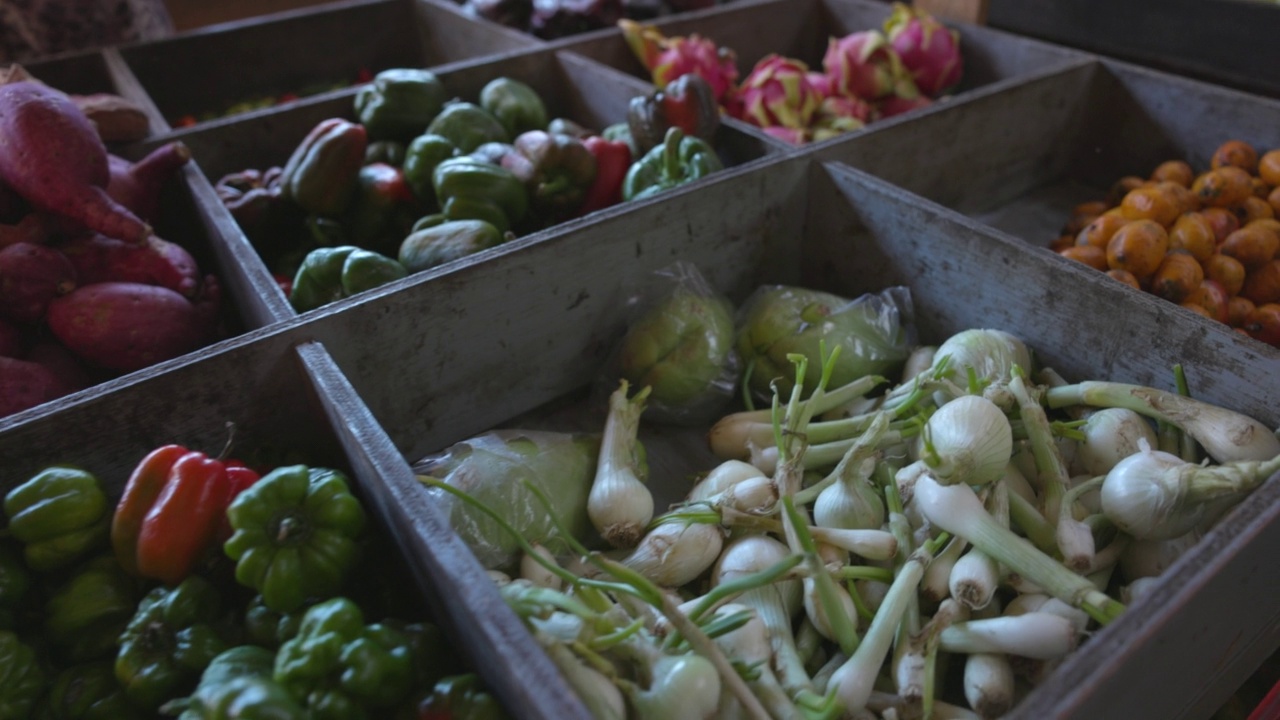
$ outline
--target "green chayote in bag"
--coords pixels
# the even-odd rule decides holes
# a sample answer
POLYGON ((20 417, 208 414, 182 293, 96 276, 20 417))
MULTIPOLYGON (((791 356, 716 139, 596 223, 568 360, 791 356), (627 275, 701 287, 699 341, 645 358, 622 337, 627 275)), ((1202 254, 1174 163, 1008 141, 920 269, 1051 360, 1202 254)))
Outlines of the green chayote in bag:
POLYGON ((695 268, 684 262, 659 274, 674 277, 675 283, 630 324, 618 350, 618 373, 636 388, 650 387, 648 418, 674 423, 696 423, 711 419, 733 395, 737 377, 737 359, 734 348, 733 308, 727 299, 709 289, 695 268))
POLYGON ((905 361, 914 345, 915 330, 911 322, 911 306, 908 290, 896 287, 850 300, 827 292, 791 286, 767 286, 759 289, 743 305, 737 326, 737 349, 745 365, 744 376, 751 392, 758 398, 772 398, 774 383, 784 402, 795 384, 795 368, 788 355, 801 354, 808 358, 803 395, 808 396, 820 381, 823 365, 819 345, 824 345, 828 355, 839 346, 840 351, 828 388, 835 388, 867 375, 893 376, 905 361))

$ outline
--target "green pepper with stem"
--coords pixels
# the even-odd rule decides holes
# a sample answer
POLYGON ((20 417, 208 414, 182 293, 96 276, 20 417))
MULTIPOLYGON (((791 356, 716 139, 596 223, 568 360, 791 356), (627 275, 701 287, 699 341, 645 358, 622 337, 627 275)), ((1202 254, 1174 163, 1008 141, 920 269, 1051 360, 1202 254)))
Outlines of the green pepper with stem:
POLYGON ((529 197, 525 186, 515 174, 504 168, 468 157, 458 157, 443 161, 433 170, 433 184, 436 196, 446 220, 476 219, 490 222, 500 233, 504 233, 524 217, 529 207, 529 197))
POLYGON ((443 110, 426 128, 427 133, 443 136, 451 141, 458 149, 461 154, 469 154, 485 142, 508 142, 510 137, 500 121, 491 113, 477 104, 457 101, 448 103, 443 110))
POLYGON ((364 291, 372 289, 407 276, 406 269, 395 260, 376 252, 349 245, 329 248, 319 248, 309 252, 295 274, 289 299, 295 310, 305 312, 364 291))
POLYGON ((352 600, 337 596, 314 606, 305 613, 298 635, 282 645, 276 656, 273 678, 291 692, 294 698, 304 703, 318 720, 362 720, 404 701, 411 691, 414 674, 414 660, 410 640, 399 630, 384 624, 365 625, 362 611, 352 600))
POLYGON ((118 638, 135 612, 141 594, 138 582, 127 574, 111 554, 92 559, 78 568, 67 581, 54 590, 46 603, 44 617, 45 634, 62 657, 71 662, 86 662, 114 656, 118 638))
POLYGON ((195 691, 188 697, 175 699, 164 706, 162 712, 172 714, 179 711, 178 720, 314 720, 310 714, 293 699, 289 692, 272 679, 275 652, 249 644, 228 649, 214 658, 202 675, 195 691))
POLYGON ((438 77, 429 70, 412 68, 393 68, 379 72, 370 83, 361 87, 354 97, 354 108, 360 123, 365 126, 371 140, 391 140, 408 141, 420 133, 442 110, 448 98, 447 91, 438 77))
POLYGON ((53 678, 48 692, 33 716, 34 720, 143 720, 154 716, 131 703, 116 679, 112 660, 102 660, 66 667, 53 678))
POLYGON ((486 84, 480 94, 480 105, 496 117, 503 126, 510 137, 515 137, 527 131, 545 129, 548 124, 548 114, 544 103, 536 91, 527 84, 508 77, 498 77, 486 84))
POLYGON ((294 465, 275 469, 237 497, 228 509, 228 518, 234 533, 224 545, 225 552, 236 564, 236 581, 260 592, 267 607, 278 612, 296 611, 310 598, 333 596, 340 588, 359 557, 358 541, 366 525, 365 510, 350 491, 345 475, 335 470, 294 465))
POLYGON ((513 143, 514 151, 502 157, 502 165, 523 182, 527 190, 534 211, 553 220, 577 210, 594 182, 597 170, 596 158, 582 141, 567 135, 550 133, 542 130, 534 130, 521 134, 513 143))
POLYGON ((119 649, 115 664, 116 675, 130 699, 140 707, 155 710, 165 701, 192 688, 208 664, 228 646, 216 624, 221 612, 221 599, 218 591, 210 582, 193 574, 172 589, 161 587, 152 589, 138 605, 138 609, 119 639, 119 649))
POLYGON ((402 166, 405 180, 420 203, 423 207, 438 207, 432 178, 434 171, 439 164, 458 155, 458 150, 452 141, 440 135, 425 133, 414 138, 407 148, 402 166))
POLYGON ((623 200, 634 200, 641 199, 702 178, 724 168, 713 147, 699 138, 685 135, 678 127, 672 127, 667 130, 664 142, 650 150, 629 169, 623 183, 623 200))

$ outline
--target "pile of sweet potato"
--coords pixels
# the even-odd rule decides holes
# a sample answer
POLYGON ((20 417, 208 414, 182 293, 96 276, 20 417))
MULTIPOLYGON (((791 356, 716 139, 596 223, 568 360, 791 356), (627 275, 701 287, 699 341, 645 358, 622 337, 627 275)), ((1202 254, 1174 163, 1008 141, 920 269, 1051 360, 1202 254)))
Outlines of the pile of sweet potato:
POLYGON ((31 79, 0 85, 0 418, 51 400, 118 373, 133 371, 192 351, 216 338, 220 293, 215 276, 202 274, 191 254, 179 244, 155 236, 151 224, 159 212, 162 188, 191 157, 179 141, 163 145, 135 164, 109 152, 93 123, 65 94, 31 79))

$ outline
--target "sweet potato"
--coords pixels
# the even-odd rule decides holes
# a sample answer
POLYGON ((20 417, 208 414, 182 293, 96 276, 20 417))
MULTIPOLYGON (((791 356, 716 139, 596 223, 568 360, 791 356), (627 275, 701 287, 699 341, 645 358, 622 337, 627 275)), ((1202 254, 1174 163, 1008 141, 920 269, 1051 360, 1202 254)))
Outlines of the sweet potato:
POLYGON ((0 181, 0 223, 13 224, 21 220, 31 210, 26 202, 17 192, 0 181))
POLYGON ((57 389, 60 394, 68 394, 88 387, 93 384, 92 378, 81 362, 64 346, 52 340, 37 341, 22 359, 39 365, 50 371, 57 381, 57 389))
POLYGON ((25 344, 22 331, 16 324, 0 317, 0 357, 18 358, 22 356, 25 344))
POLYGON ((54 298, 72 291, 76 284, 75 270, 70 261, 59 251, 49 246, 20 242, 0 249, 0 314, 16 322, 31 323, 40 321, 44 316, 48 305, 54 298))
POLYGON ((49 238, 53 231, 50 224, 48 216, 40 213, 33 212, 27 214, 14 224, 0 223, 0 249, 21 242, 37 244, 44 244, 49 238))
POLYGON ((185 144, 178 140, 161 145, 136 163, 112 154, 108 156, 109 176, 107 191, 111 197, 140 218, 148 222, 153 222, 159 214, 161 193, 166 183, 191 157, 190 151, 185 144))
POLYGON ((46 317, 47 324, 55 337, 80 358, 94 365, 113 370, 129 372, 187 353, 205 344, 212 335, 211 323, 198 307, 174 291, 158 286, 124 282, 105 282, 82 286, 50 303, 46 317))
POLYGON ((44 403, 66 394, 62 385, 52 371, 36 363, 8 357, 0 357, 0 417, 7 416, 44 403))
POLYGON ((28 81, 0 85, 0 179, 35 207, 70 217, 92 230, 130 242, 141 242, 152 233, 149 226, 106 193, 109 173, 106 148, 89 120, 64 94, 40 84, 28 81))
POLYGON ((140 283, 165 287, 189 298, 194 297, 199 286, 200 275, 196 262, 183 247, 153 235, 141 244, 132 244, 100 234, 81 235, 56 246, 74 266, 78 283, 84 285, 114 281, 140 283))

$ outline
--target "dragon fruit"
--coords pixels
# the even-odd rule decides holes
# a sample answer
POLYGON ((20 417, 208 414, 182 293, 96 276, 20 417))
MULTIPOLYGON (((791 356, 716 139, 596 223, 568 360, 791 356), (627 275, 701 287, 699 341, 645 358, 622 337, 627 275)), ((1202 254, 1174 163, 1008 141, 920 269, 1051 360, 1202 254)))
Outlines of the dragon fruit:
POLYGON ((740 118, 764 128, 779 127, 797 129, 807 128, 822 101, 821 92, 810 83, 808 66, 801 61, 771 53, 759 61, 739 88, 739 95, 742 105, 740 118))
POLYGON ((824 99, 837 94, 831 78, 824 73, 814 72, 810 71, 807 76, 810 85, 816 89, 824 99))
POLYGON ((762 128, 764 132, 772 137, 797 146, 805 144, 808 138, 808 133, 807 129, 778 126, 771 126, 762 128))
POLYGON ((735 55, 731 49, 719 47, 714 41, 694 33, 686 37, 666 37, 655 27, 624 19, 618 22, 625 39, 635 55, 651 74, 654 84, 661 89, 685 74, 698 74, 710 84, 718 102, 724 103, 732 93, 739 77, 735 55))
POLYGON ((811 138, 815 143, 848 132, 861 129, 877 117, 877 112, 871 104, 859 98, 844 96, 831 96, 823 101, 813 119, 811 130, 811 138))
POLYGON ((881 99, 876 105, 877 114, 882 118, 887 118, 930 105, 934 102, 924 95, 917 95, 911 98, 905 98, 897 96, 891 96, 881 99))
POLYGON ((963 64, 959 46, 959 35, 956 31, 948 29, 930 14, 899 2, 894 4, 893 11, 885 23, 885 31, 888 41, 912 76, 919 92, 934 98, 958 84, 961 78, 963 64))
POLYGON ((823 66, 835 90, 841 94, 873 100, 890 95, 913 97, 918 93, 912 77, 887 39, 879 30, 867 30, 850 34, 840 38, 831 38, 823 60, 823 66))

